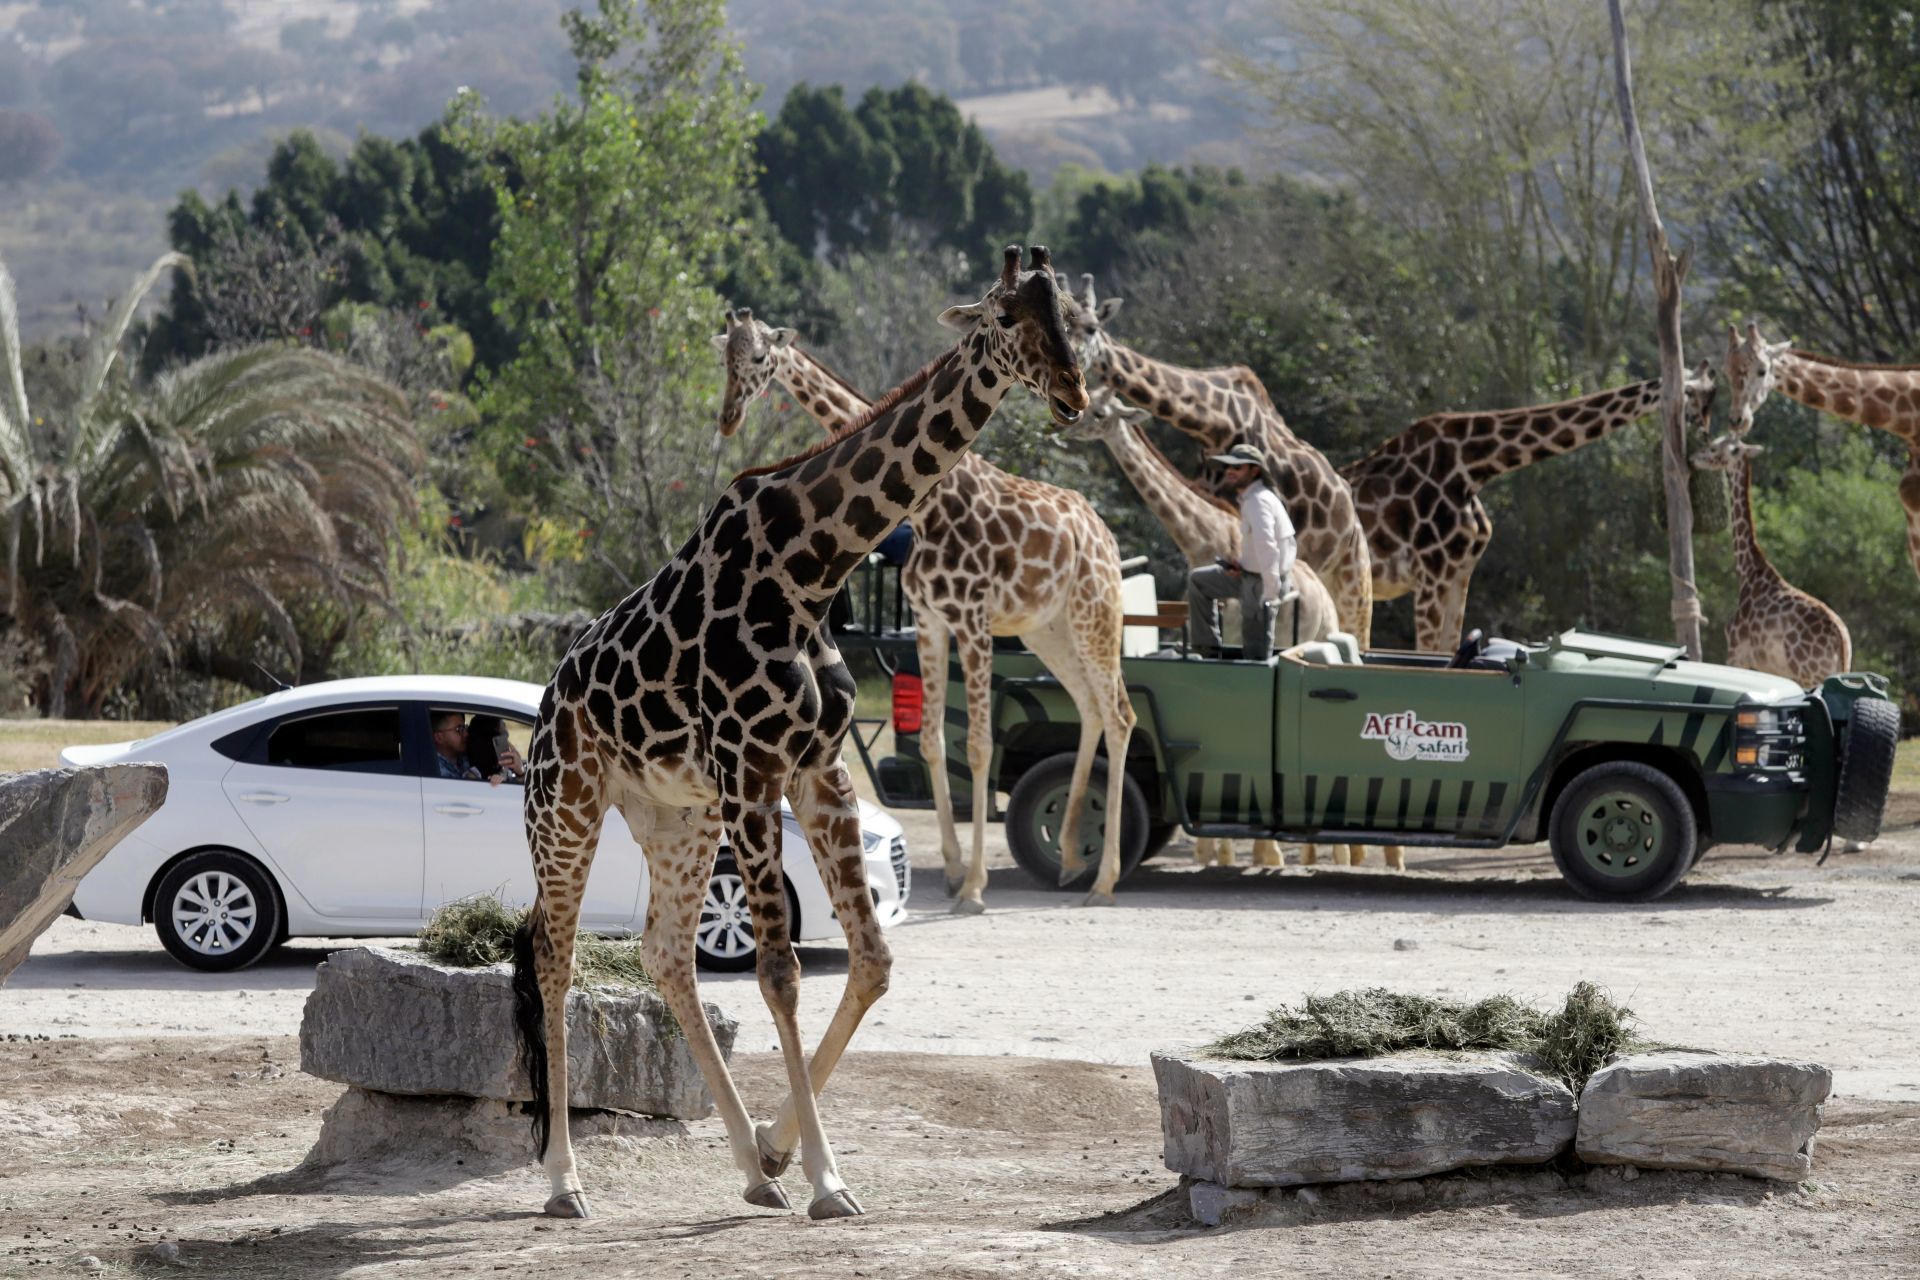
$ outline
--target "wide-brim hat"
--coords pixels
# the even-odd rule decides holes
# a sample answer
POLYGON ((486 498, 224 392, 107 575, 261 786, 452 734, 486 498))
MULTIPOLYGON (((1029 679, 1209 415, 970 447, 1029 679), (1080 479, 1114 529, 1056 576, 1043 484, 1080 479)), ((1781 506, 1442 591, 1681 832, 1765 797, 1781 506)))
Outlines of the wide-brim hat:
POLYGON ((1226 467, 1249 465, 1264 468, 1265 458, 1256 447, 1248 443, 1242 443, 1234 446, 1225 453, 1209 456, 1208 461, 1215 464, 1226 467))

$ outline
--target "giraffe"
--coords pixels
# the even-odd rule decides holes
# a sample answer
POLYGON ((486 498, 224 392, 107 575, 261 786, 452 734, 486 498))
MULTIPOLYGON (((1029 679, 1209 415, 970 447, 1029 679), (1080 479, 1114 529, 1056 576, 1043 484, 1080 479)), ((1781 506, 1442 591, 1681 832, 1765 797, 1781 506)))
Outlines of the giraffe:
POLYGON ((514 939, 515 1026, 535 1097, 535 1136, 551 1186, 548 1215, 581 1218, 590 1213, 568 1139, 568 1066, 565 1009, 583 889, 607 808, 618 808, 648 858, 650 886, 642 952, 718 1105, 749 1204, 788 1208, 778 1179, 797 1145, 813 1194, 808 1216, 833 1219, 863 1212, 839 1174, 815 1102, 865 1012, 886 989, 892 962, 865 884, 856 798, 839 749, 854 712, 855 684, 820 622, 848 573, 963 456, 1014 380, 1034 391, 1062 424, 1076 420, 1088 402, 1044 249, 1035 245, 1027 272, 1014 245, 984 300, 944 311, 941 321, 962 334, 957 344, 840 433, 799 456, 736 475, 677 554, 639 589, 597 619, 568 649, 543 697, 529 757, 524 809, 535 874, 535 906, 514 939), (758 949, 758 981, 777 1028, 790 1092, 773 1123, 753 1125, 699 1006, 692 936, 723 827, 744 874, 758 949), (785 794, 803 827, 849 941, 849 982, 810 1064, 804 1056, 796 1015, 799 977, 782 886, 779 803, 785 794))
POLYGON ((1691 456, 1694 467, 1729 472, 1732 480, 1731 527, 1739 585, 1738 604, 1725 629, 1728 664, 1785 677, 1804 688, 1815 686, 1831 675, 1851 670, 1851 640, 1845 624, 1830 607, 1787 582, 1766 556, 1757 539, 1750 502, 1751 459, 1764 449, 1727 433, 1691 456))
MULTIPOLYGON (((1066 293, 1066 311, 1089 382, 1097 379, 1128 402, 1171 424, 1215 454, 1244 439, 1257 444, 1270 459, 1263 471, 1297 529, 1299 561, 1318 571, 1332 596, 1343 628, 1365 649, 1370 644, 1373 574, 1365 532, 1359 524, 1352 489, 1319 451, 1292 435, 1255 373, 1242 365, 1195 370, 1158 362, 1112 340, 1104 326, 1123 303, 1121 298, 1097 298, 1092 273, 1085 273, 1080 294, 1066 293)), ((1404 869, 1403 847, 1382 845, 1383 862, 1391 869, 1404 869)), ((1359 864, 1363 849, 1351 845, 1345 854, 1349 865, 1359 864)))
POLYGON ((1751 430, 1753 413, 1774 389, 1808 406, 1896 436, 1906 444, 1909 457, 1898 488, 1907 526, 1907 549, 1916 573, 1920 573, 1920 365, 1877 365, 1853 363, 1764 340, 1756 324, 1749 324, 1744 338, 1729 324, 1726 370, 1732 403, 1730 429, 1739 436, 1751 430))
MULTIPOLYGON (((991 788, 975 784, 971 797, 971 857, 963 862, 954 818, 944 736, 949 632, 960 659, 967 701, 967 760, 973 779, 986 780, 990 771, 992 636, 1018 635, 1068 691, 1080 715, 1081 732, 1061 840, 1063 886, 1084 872, 1079 831, 1084 798, 1098 745, 1104 738, 1108 761, 1125 760, 1135 717, 1120 668, 1122 602, 1120 559, 1115 538, 1087 499, 1078 493, 1008 473, 969 452, 913 512, 915 536, 900 582, 917 621, 916 642, 925 698, 920 742, 941 824, 946 883, 956 914, 984 911, 985 833, 991 788)), ((867 408, 864 396, 795 343, 794 330, 770 327, 743 308, 712 341, 723 356, 727 376, 719 426, 723 436, 737 429, 749 403, 776 381, 831 433, 867 408)), ((1103 832, 1098 873, 1085 902, 1111 906, 1119 872, 1121 831, 1116 821, 1103 832)), ((1121 812, 1124 771, 1108 769, 1105 813, 1121 812)))
MULTIPOLYGON (((1425 416, 1339 471, 1352 487, 1357 513, 1369 539, 1376 602, 1413 594, 1417 649, 1450 652, 1460 643, 1471 577, 1490 542, 1493 524, 1478 495, 1485 485, 1501 475, 1589 445, 1660 408, 1660 380, 1652 379, 1556 403, 1489 412, 1445 413, 1425 416)), ((1690 428, 1707 428, 1715 385, 1710 366, 1704 361, 1686 381, 1686 410, 1690 428)))
MULTIPOLYGON (((1241 531, 1239 516, 1224 500, 1204 494, 1154 446, 1137 423, 1144 411, 1119 408, 1111 391, 1103 390, 1072 435, 1076 438, 1099 440, 1192 568, 1210 564, 1220 557, 1238 560, 1241 531)), ((1301 640, 1322 640, 1339 626, 1332 598, 1312 568, 1297 561, 1292 572, 1299 597, 1294 606, 1299 620, 1298 631, 1301 640)), ((1195 837, 1194 859, 1200 864, 1234 865, 1233 842, 1225 837, 1195 837)), ((1283 866, 1284 856, 1277 840, 1255 839, 1251 858, 1255 866, 1283 866)), ((1302 865, 1314 865, 1318 859, 1315 845, 1303 845, 1302 865)), ((1349 863, 1355 860, 1350 849, 1341 855, 1349 863)))
POLYGON ((1267 455, 1266 480, 1282 501, 1297 531, 1299 557, 1317 570, 1335 599, 1342 625, 1365 649, 1371 639, 1372 573, 1366 535, 1357 520, 1351 489, 1323 454, 1291 433, 1255 374, 1241 365, 1197 370, 1155 360, 1111 339, 1104 327, 1123 302, 1118 298, 1097 299, 1092 274, 1083 274, 1081 294, 1069 295, 1068 312, 1089 384, 1098 381, 1200 443, 1212 455, 1245 439, 1267 455))

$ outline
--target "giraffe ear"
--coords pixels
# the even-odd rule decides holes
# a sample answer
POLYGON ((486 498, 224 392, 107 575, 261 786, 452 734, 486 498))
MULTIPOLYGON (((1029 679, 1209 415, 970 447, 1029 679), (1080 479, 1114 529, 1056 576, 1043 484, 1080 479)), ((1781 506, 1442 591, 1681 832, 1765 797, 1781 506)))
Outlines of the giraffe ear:
POLYGON ((715 350, 723 354, 727 351, 729 343, 728 335, 724 333, 711 335, 710 340, 715 350))
POLYGON ((791 346, 798 336, 797 330, 790 327, 779 327, 769 331, 768 339, 771 346, 778 348, 791 346))
POLYGON ((985 302, 953 306, 944 310, 938 317, 938 323, 944 327, 963 333, 969 332, 978 325, 985 312, 985 302))
POLYGON ((1118 297, 1110 297, 1099 301, 1096 310, 1097 319, 1103 324, 1119 311, 1125 299, 1118 297))
POLYGON ((1765 446, 1745 441, 1741 441, 1739 446, 1741 451, 1746 457, 1751 458, 1766 452, 1765 446))

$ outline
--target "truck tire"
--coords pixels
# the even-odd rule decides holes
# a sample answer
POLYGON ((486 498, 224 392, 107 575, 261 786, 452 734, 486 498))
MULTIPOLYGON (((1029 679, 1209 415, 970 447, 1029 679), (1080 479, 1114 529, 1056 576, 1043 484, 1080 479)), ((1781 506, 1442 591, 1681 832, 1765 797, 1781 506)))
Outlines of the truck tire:
POLYGON ((1152 824, 1148 828, 1141 861, 1150 860, 1162 852, 1179 832, 1181 828, 1177 822, 1152 824))
POLYGON ((1843 840, 1867 843, 1877 838, 1880 833, 1900 727, 1900 715, 1892 703, 1875 697, 1856 700, 1842 738, 1839 772, 1834 806, 1833 834, 1843 840))
POLYGON ((1557 866, 1569 886, 1583 897, 1604 901, 1641 902, 1659 898, 1681 881, 1692 867, 1699 842, 1698 819, 1686 795, 1670 775, 1649 765, 1630 761, 1610 761, 1583 770, 1560 793, 1549 821, 1550 845, 1557 866))
MULTIPOLYGON (((1095 760, 1089 777, 1081 833, 1081 850, 1088 863, 1086 872, 1070 884, 1060 885, 1059 835, 1075 760, 1074 752, 1064 752, 1043 759, 1023 773, 1011 791, 1004 825, 1011 854, 1019 867, 1044 888, 1078 890, 1090 887, 1095 879, 1104 831, 1103 815, 1106 791, 1106 760, 1095 760)), ((1131 775, 1123 778, 1120 853, 1120 880, 1126 879, 1144 859, 1150 818, 1145 795, 1131 775)))

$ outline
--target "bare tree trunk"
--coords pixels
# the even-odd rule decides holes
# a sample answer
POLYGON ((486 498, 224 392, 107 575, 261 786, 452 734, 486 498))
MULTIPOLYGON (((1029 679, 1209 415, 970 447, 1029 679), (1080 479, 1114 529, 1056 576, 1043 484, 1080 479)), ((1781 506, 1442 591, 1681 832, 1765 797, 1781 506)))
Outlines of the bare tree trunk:
POLYGON ((1691 262, 1691 247, 1675 259, 1656 207, 1651 178, 1632 97, 1630 60, 1620 0, 1608 0, 1615 55, 1616 91, 1631 157, 1640 207, 1646 226, 1656 291, 1658 336, 1662 370, 1663 476, 1668 518, 1673 619, 1676 637, 1695 661, 1701 657, 1701 613, 1695 581, 1692 539, 1693 516, 1688 489, 1690 463, 1684 411, 1685 366, 1681 342, 1680 311, 1681 287, 1691 262))

